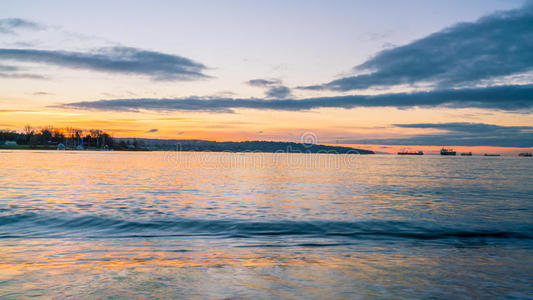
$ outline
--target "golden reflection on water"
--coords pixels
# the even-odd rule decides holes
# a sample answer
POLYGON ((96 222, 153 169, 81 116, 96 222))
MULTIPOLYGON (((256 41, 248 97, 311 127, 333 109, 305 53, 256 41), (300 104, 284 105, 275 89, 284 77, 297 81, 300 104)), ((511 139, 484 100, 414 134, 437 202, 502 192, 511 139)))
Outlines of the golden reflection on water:
POLYGON ((424 258, 411 255, 398 257, 381 253, 358 253, 354 255, 341 255, 307 249, 299 249, 302 253, 296 254, 280 249, 257 249, 250 251, 242 249, 228 248, 222 250, 205 248, 195 250, 188 252, 175 252, 159 249, 155 252, 143 248, 125 247, 117 251, 117 243, 99 243, 72 241, 43 240, 45 241, 25 241, 18 245, 5 248, 0 261, 0 280, 11 281, 28 277, 50 286, 56 285, 58 281, 73 276, 75 281, 84 281, 94 276, 103 276, 102 282, 117 279, 105 278, 116 272, 127 270, 128 274, 143 274, 148 277, 156 276, 161 269, 175 280, 181 273, 202 273, 208 270, 226 270, 222 275, 226 276, 229 270, 240 270, 255 275, 239 283, 252 290, 263 290, 273 295, 286 296, 291 295, 280 290, 275 290, 271 285, 281 285, 292 290, 302 288, 300 281, 306 282, 306 293, 327 296, 325 292, 313 286, 313 282, 328 285, 337 284, 339 279, 345 276, 351 281, 374 282, 392 270, 400 271, 415 265, 423 265, 428 266, 435 263, 424 258), (265 270, 275 270, 275 272, 262 272, 265 270), (308 272, 309 268, 315 272, 308 272))
MULTIPOLYGON (((215 297, 262 295, 272 297, 311 297, 342 298, 363 295, 374 297, 387 295, 393 296, 395 291, 413 297, 430 285, 435 289, 447 288, 451 282, 457 291, 446 291, 450 295, 460 295, 461 290, 468 290, 469 296, 482 295, 487 287, 476 287, 468 276, 493 276, 504 269, 525 272, 518 264, 532 261, 516 261, 514 265, 505 265, 490 256, 513 255, 512 249, 489 249, 487 258, 482 261, 457 249, 437 250, 422 253, 415 249, 405 252, 366 248, 362 252, 356 249, 336 251, 306 248, 299 248, 296 254, 284 249, 256 249, 252 251, 229 247, 218 249, 205 247, 185 252, 178 252, 156 248, 157 243, 151 244, 152 248, 136 247, 132 244, 117 250, 117 242, 94 242, 46 240, 41 242, 35 241, 24 241, 17 246, 3 247, 0 263, 0 280, 12 283, 1 287, 4 294, 25 295, 57 296, 80 295, 96 292, 97 298, 115 295, 126 297, 159 297, 170 299, 178 295, 184 296, 215 297), (478 267, 478 271, 468 274, 460 274, 453 266, 464 264, 478 267), (410 291, 401 290, 402 285, 410 287, 410 291), (46 288, 40 291, 34 291, 36 287, 46 288), (434 281, 442 277, 442 282, 434 281)), ((495 294, 503 288, 493 281, 491 289, 495 294)), ((527 289, 525 281, 520 287, 527 289)))

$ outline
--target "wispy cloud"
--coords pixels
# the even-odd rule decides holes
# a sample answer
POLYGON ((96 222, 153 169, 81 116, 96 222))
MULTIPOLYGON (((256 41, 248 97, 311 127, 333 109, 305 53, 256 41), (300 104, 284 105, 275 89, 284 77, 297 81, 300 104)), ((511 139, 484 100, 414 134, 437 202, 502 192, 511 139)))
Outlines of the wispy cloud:
POLYGON ((439 106, 455 108, 464 108, 468 107, 507 110, 529 110, 533 108, 533 85, 525 85, 521 86, 502 86, 481 88, 455 89, 410 93, 400 93, 376 95, 360 95, 310 98, 297 100, 293 99, 264 99, 250 98, 246 99, 224 98, 206 98, 196 97, 165 99, 144 98, 103 100, 76 102, 60 105, 60 107, 67 108, 87 109, 117 111, 137 111, 142 110, 165 111, 193 111, 230 112, 238 108, 296 111, 323 108, 385 107, 409 108, 414 107, 435 107, 439 106))
POLYGON ((152 51, 143 50, 129 47, 110 47, 106 48, 100 48, 90 52, 51 51, 47 50, 23 49, 5 49, 0 48, 0 60, 5 60, 21 62, 29 62, 46 64, 77 69, 82 69, 114 73, 144 75, 149 77, 154 80, 193 80, 209 77, 202 72, 207 68, 204 65, 184 57, 152 51))
POLYGON ((267 87, 269 86, 282 84, 280 83, 282 82, 278 79, 253 79, 248 81, 245 83, 252 86, 261 87, 267 87))
POLYGON ((42 80, 47 79, 47 77, 40 75, 36 74, 22 73, 0 73, 0 78, 9 79, 29 79, 42 80))
POLYGON ((46 27, 35 22, 19 18, 5 18, 0 20, 0 34, 15 34, 17 30, 23 29, 28 30, 40 30, 46 27))
POLYGON ((0 109, 0 113, 22 113, 29 112, 33 112, 35 111, 29 110, 24 110, 8 109, 0 109))
POLYGON ((420 123, 418 124, 397 124, 394 126, 404 128, 431 129, 443 130, 443 133, 421 134, 404 138, 382 139, 368 139, 362 140, 358 139, 350 140, 344 140, 343 143, 352 144, 376 144, 399 145, 427 145, 440 146, 444 145, 463 146, 489 146, 512 147, 533 147, 533 126, 503 126, 480 123, 420 123))
POLYGON ((41 96, 49 95, 53 95, 53 93, 46 92, 42 91, 38 91, 33 93, 32 94, 32 95, 41 96))
POLYGON ((0 65, 0 72, 15 72, 21 70, 18 67, 9 65, 0 65))
POLYGON ((429 83, 440 88, 446 88, 476 84, 481 81, 514 74, 519 74, 533 70, 533 6, 527 5, 520 9, 495 13, 471 23, 460 23, 403 46, 381 51, 377 55, 353 69, 361 75, 346 77, 324 84, 304 87, 304 89, 326 89, 344 91, 363 89, 380 86, 390 86, 404 84, 429 83))
POLYGON ((151 129, 149 130, 148 130, 144 133, 154 133, 158 131, 158 129, 151 129))
POLYGON ((249 85, 257 87, 266 88, 265 95, 267 98, 271 98, 282 99, 289 97, 291 94, 291 89, 283 85, 281 80, 277 79, 253 79, 246 82, 249 85))
POLYGON ((38 74, 24 73, 22 69, 20 67, 8 65, 0 65, 0 78, 13 79, 47 79, 46 77, 38 74))

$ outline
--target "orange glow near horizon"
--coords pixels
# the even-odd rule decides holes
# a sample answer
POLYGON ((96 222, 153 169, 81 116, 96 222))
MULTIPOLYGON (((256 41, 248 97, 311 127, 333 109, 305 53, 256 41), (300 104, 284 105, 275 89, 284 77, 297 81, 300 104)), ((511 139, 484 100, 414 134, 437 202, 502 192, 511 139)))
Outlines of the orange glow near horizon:
POLYGON ((529 125, 528 115, 504 113, 492 114, 482 110, 467 109, 461 110, 438 110, 422 109, 400 110, 392 108, 324 109, 308 111, 279 111, 239 110, 234 113, 184 112, 112 112, 56 109, 48 106, 33 110, 15 105, 11 106, 0 110, 0 129, 21 130, 28 124, 36 128, 41 128, 51 126, 57 128, 100 129, 115 137, 126 138, 195 139, 222 141, 236 141, 255 140, 299 142, 302 134, 310 132, 316 135, 318 144, 353 147, 387 153, 395 153, 401 150, 421 150, 428 154, 438 152, 442 146, 452 147, 459 152, 488 153, 516 153, 533 150, 530 148, 520 148, 481 146, 467 147, 452 145, 418 146, 386 145, 344 144, 344 140, 382 139, 414 136, 412 135, 442 133, 443 130, 396 127, 390 124, 407 124, 414 120, 418 123, 432 123, 463 122, 466 114, 477 115, 468 120, 476 123, 499 124, 506 126, 529 125))

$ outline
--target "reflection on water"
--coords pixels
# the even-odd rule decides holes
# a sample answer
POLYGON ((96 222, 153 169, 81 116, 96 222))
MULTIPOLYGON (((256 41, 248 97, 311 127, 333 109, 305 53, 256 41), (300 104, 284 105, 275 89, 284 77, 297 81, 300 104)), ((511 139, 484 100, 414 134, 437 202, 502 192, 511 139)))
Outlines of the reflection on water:
POLYGON ((231 297, 288 298, 421 297, 526 297, 532 293, 533 241, 532 185, 528 184, 533 174, 533 160, 520 158, 448 157, 419 157, 281 154, 65 152, 3 151, 0 157, 0 298, 17 298, 31 296, 59 297, 80 296, 103 298, 108 296, 173 298, 178 297, 217 298, 231 297))

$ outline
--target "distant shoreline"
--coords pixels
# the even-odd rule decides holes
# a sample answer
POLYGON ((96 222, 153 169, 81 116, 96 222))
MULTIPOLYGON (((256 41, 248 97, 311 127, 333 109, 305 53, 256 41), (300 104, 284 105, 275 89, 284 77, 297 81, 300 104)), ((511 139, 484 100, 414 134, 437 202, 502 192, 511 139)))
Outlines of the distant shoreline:
MULTIPOLYGON (((110 151, 137 152, 166 151, 199 152, 215 152, 238 153, 271 153, 334 154, 359 154, 363 155, 370 154, 375 154, 373 151, 369 150, 338 146, 331 146, 315 144, 308 144, 288 142, 256 141, 230 142, 220 142, 200 140, 167 140, 145 139, 135 139, 135 144, 130 144, 126 147, 114 147, 110 149, 104 149, 89 147, 83 150, 77 149, 64 149, 60 151, 95 151, 106 152, 110 151)), ((0 145, 0 150, 24 150, 57 151, 57 145, 0 145)))

